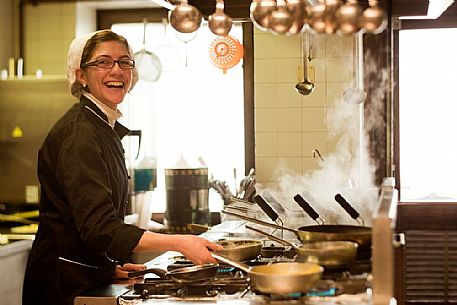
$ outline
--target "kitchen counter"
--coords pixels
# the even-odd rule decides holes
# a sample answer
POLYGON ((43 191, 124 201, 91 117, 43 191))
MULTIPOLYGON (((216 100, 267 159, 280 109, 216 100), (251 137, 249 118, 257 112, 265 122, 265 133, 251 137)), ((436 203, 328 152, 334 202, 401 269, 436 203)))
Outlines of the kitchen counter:
POLYGON ((22 293, 23 281, 27 259, 33 242, 33 240, 21 240, 12 242, 6 245, 0 246, 0 274, 2 275, 0 278, 0 295, 2 296, 0 300, 0 305, 22 305, 22 293))

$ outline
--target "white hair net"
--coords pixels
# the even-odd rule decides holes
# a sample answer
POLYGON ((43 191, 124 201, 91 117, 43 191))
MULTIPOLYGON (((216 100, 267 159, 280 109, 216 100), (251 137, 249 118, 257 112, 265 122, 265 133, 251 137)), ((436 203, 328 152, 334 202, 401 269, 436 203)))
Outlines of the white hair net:
MULTIPOLYGON (((78 98, 80 98, 84 90, 80 82, 76 78, 75 73, 78 68, 80 68, 82 54, 85 46, 87 42, 92 36, 101 31, 97 31, 75 38, 70 45, 68 54, 67 63, 67 79, 68 79, 72 95, 78 98)), ((129 91, 133 89, 138 80, 138 73, 136 67, 131 71, 133 72, 132 83, 129 91)), ((133 58, 133 52, 129 44, 129 52, 131 57, 133 58)))

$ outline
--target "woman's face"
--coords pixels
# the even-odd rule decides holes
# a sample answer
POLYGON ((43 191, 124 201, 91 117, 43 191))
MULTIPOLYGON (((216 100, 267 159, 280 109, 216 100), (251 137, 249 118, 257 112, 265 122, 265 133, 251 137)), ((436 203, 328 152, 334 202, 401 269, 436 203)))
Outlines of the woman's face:
MULTIPOLYGON (((86 84, 88 91, 98 100, 113 109, 117 109, 117 105, 121 103, 131 87, 132 78, 133 74, 132 69, 124 68, 121 69, 117 61, 111 69, 102 68, 95 66, 89 66, 84 69, 78 69, 76 72, 76 76, 81 84, 86 84)), ((123 44, 117 41, 107 41, 99 44, 94 50, 89 62, 95 61, 101 58, 110 58, 114 60, 127 59, 131 59, 128 51, 123 44)))

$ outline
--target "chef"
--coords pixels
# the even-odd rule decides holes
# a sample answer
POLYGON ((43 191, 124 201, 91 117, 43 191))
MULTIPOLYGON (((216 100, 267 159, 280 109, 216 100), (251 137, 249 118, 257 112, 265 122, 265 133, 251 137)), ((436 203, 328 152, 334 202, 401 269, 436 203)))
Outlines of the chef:
POLYGON ((130 132, 116 120, 122 116, 117 107, 138 80, 131 48, 125 38, 109 30, 102 30, 74 40, 70 46, 68 57, 67 76, 70 83, 72 95, 79 99, 51 129, 38 154, 38 176, 41 187, 40 212, 40 223, 27 264, 23 292, 23 305, 71 305, 75 297, 98 286, 110 283, 115 277, 124 277, 127 271, 145 269, 144 265, 127 263, 133 252, 148 251, 178 251, 196 264, 215 262, 210 250, 220 250, 220 246, 200 237, 191 235, 167 235, 149 232, 123 222, 128 197, 128 176, 121 139, 130 132))

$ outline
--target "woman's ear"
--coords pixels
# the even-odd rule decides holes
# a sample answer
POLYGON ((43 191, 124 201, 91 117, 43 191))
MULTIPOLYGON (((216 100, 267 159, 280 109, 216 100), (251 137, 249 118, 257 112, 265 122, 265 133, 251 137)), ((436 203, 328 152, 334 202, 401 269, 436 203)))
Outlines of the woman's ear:
POLYGON ((83 71, 82 70, 78 68, 75 72, 75 76, 77 81, 83 86, 81 87, 85 87, 87 86, 87 82, 83 71))

